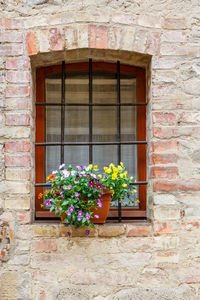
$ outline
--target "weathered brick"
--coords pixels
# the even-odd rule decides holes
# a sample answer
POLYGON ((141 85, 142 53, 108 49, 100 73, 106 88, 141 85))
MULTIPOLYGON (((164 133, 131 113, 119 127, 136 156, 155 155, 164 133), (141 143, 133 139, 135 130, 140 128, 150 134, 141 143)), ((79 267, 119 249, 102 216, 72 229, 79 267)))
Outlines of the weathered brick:
POLYGON ((19 199, 5 199, 5 208, 8 209, 17 210, 15 211, 20 210, 29 210, 30 208, 30 199, 28 198, 21 198, 19 199))
POLYGON ((146 49, 146 53, 151 54, 149 55, 154 55, 158 54, 160 43, 160 34, 156 32, 152 32, 148 34, 146 49))
POLYGON ((153 164, 170 164, 177 163, 177 155, 173 153, 167 154, 161 153, 163 154, 157 153, 153 153, 151 157, 151 160, 153 164))
POLYGON ((11 19, 5 18, 1 18, 0 21, 0 27, 11 30, 14 29, 22 29, 23 25, 23 22, 21 20, 17 19, 11 19))
POLYGON ((154 216, 155 220, 159 221, 172 220, 179 220, 180 218, 180 209, 176 208, 164 207, 155 207, 154 210, 154 216))
POLYGON ((108 40, 107 47, 110 49, 120 49, 121 39, 122 33, 122 29, 117 27, 113 27, 108 33, 108 40))
POLYGON ((155 127, 153 130, 153 135, 154 137, 163 139, 168 138, 176 137, 177 135, 174 128, 166 127, 158 127, 160 128, 155 127))
POLYGON ((30 166, 31 160, 30 155, 13 155, 7 154, 5 157, 5 163, 7 167, 26 167, 30 166))
POLYGON ((37 241, 33 241, 32 244, 32 248, 34 252, 44 252, 49 253, 57 251, 57 242, 54 238, 54 240, 48 239, 42 239, 44 240, 37 241))
POLYGON ((152 151, 154 152, 167 151, 171 150, 174 151, 178 149, 178 141, 174 140, 170 140, 168 141, 162 141, 152 142, 152 151))
POLYGON ((143 53, 144 53, 146 49, 147 35, 147 31, 139 29, 140 30, 136 30, 135 36, 134 47, 133 45, 133 50, 136 51, 143 53))
POLYGON ((176 115, 173 113, 162 113, 157 112, 153 113, 153 121, 154 123, 169 124, 175 124, 176 122, 176 115))
POLYGON ((112 237, 119 236, 125 233, 125 226, 123 225, 102 225, 104 226, 99 226, 98 231, 98 235, 101 237, 112 237))
POLYGON ((6 80, 11 83, 26 83, 30 82, 30 73, 25 71, 7 71, 6 74, 6 80))
POLYGON ((12 142, 6 142, 5 145, 5 151, 8 152, 29 152, 31 148, 30 142, 28 141, 14 141, 12 142))
POLYGON ((172 234, 173 232, 173 227, 171 223, 155 223, 153 227, 154 235, 172 234))
POLYGON ((11 113, 7 113, 6 116, 6 125, 13 126, 19 126, 26 125, 26 126, 30 125, 30 115, 28 114, 19 114, 11 113))
POLYGON ((26 36, 26 42, 28 54, 30 56, 37 54, 37 50, 36 39, 35 34, 32 32, 28 32, 26 36))
POLYGON ((31 213, 29 212, 24 212, 22 213, 18 213, 17 216, 18 221, 22 224, 29 224, 31 221, 31 213))
POLYGON ((30 100, 27 98, 7 98, 6 101, 6 107, 9 109, 24 110, 28 110, 30 107, 30 100))
POLYGON ((90 37, 90 48, 105 49, 107 48, 108 36, 108 28, 105 26, 100 25, 98 26, 94 25, 90 25, 89 27, 90 37))
POLYGON ((138 21, 138 25, 146 27, 159 28, 161 28, 161 17, 152 15, 147 15, 147 14, 145 15, 141 14, 140 16, 139 14, 138 21))
POLYGON ((33 232, 35 236, 50 237, 57 237, 58 235, 57 229, 56 226, 46 225, 35 225, 33 228, 33 232))
POLYGON ((178 168, 176 167, 152 167, 151 170, 151 178, 176 178, 178 175, 178 168))
POLYGON ((156 205, 163 205, 161 206, 170 205, 177 205, 177 198, 172 194, 166 193, 168 194, 162 194, 158 193, 160 194, 155 194, 153 197, 153 203, 156 205))
POLYGON ((50 45, 51 49, 55 51, 62 50, 63 50, 63 43, 61 34, 59 29, 57 28, 52 28, 49 30, 50 40, 50 45))
POLYGON ((7 86, 6 89, 6 97, 26 97, 30 95, 30 87, 28 86, 21 86, 17 85, 15 86, 7 86))
POLYGON ((161 41, 164 42, 171 42, 173 43, 186 42, 186 33, 183 31, 178 31, 170 30, 168 31, 164 31, 164 32, 161 37, 161 41))
POLYGON ((186 29, 187 27, 186 23, 186 19, 183 17, 179 18, 166 18, 164 19, 164 23, 163 27, 166 29, 171 29, 175 30, 180 29, 186 29))
POLYGON ((20 70, 26 70, 30 68, 30 59, 24 58, 8 58, 6 61, 6 69, 18 70, 22 69, 20 70))
POLYGON ((0 47, 0 55, 5 56, 18 56, 23 55, 24 51, 23 49, 23 45, 21 44, 1 44, 0 47))
POLYGON ((152 226, 146 225, 127 225, 126 232, 126 236, 129 237, 144 237, 151 236, 152 234, 152 226))
POLYGON ((18 181, 26 180, 27 181, 31 179, 31 170, 23 169, 25 168, 21 169, 17 168, 16 169, 7 167, 6 170, 5 176, 7 180, 18 181))
POLYGON ((4 42, 13 43, 22 43, 23 41, 23 36, 22 32, 20 32, 16 30, 15 31, 11 31, 1 32, 0 35, 0 41, 4 43, 4 42))
POLYGON ((192 180, 188 180, 182 181, 178 180, 174 181, 155 181, 153 187, 154 191, 161 191, 165 192, 170 191, 197 191, 199 190, 200 180, 196 179, 192 180))

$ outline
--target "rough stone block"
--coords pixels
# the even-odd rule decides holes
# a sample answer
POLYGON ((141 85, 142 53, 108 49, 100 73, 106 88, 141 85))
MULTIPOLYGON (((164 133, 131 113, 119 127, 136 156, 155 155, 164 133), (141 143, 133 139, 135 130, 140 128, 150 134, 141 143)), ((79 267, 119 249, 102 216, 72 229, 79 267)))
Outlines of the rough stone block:
POLYGON ((105 225, 99 226, 98 231, 98 235, 101 237, 114 237, 119 236, 125 233, 125 227, 122 223, 121 225, 115 224, 117 225, 105 225))
POLYGON ((58 233, 57 226, 45 225, 35 225, 34 224, 33 229, 34 236, 49 237, 57 237, 58 235, 58 233))
POLYGON ((48 239, 42 239, 44 240, 34 241, 32 243, 32 250, 35 252, 44 252, 48 253, 57 251, 57 242, 54 238, 54 240, 48 239))
POLYGON ((152 226, 150 225, 138 225, 134 224, 136 225, 127 225, 126 232, 126 236, 129 237, 144 237, 151 236, 152 234, 152 226))

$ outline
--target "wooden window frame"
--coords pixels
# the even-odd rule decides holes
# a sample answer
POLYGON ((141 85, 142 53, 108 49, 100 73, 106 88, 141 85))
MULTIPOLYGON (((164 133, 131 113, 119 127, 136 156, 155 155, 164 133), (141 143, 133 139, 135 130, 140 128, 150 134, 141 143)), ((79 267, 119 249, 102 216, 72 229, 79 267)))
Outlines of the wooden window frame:
MULTIPOLYGON (((146 193, 147 189, 146 172, 146 145, 147 147, 146 138, 146 74, 145 69, 138 67, 123 64, 100 62, 92 62, 92 71, 101 71, 118 72, 117 68, 120 66, 120 73, 122 73, 135 76, 137 81, 137 133, 138 147, 140 147, 140 151, 137 151, 138 169, 138 181, 137 185, 139 186, 139 208, 123 208, 121 211, 121 218, 119 218, 119 208, 112 208, 109 213, 109 219, 115 221, 121 221, 132 222, 136 218, 146 218, 146 193), (139 146, 141 142, 142 147, 139 146)), ((90 62, 72 63, 64 64, 38 68, 36 71, 36 130, 35 153, 35 215, 36 219, 49 219, 56 218, 55 214, 41 208, 42 199, 38 199, 38 193, 43 192, 44 180, 45 156, 45 132, 45 76, 57 73, 68 72, 89 71, 91 60, 90 62)))

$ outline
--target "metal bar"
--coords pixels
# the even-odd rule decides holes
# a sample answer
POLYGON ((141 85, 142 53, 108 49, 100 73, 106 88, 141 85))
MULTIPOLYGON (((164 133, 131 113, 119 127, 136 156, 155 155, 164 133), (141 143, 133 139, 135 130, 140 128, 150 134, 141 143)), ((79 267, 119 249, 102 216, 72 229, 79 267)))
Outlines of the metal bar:
POLYGON ((92 117, 93 110, 92 112, 92 101, 93 103, 92 94, 92 59, 89 59, 89 143, 90 141, 89 148, 89 162, 90 164, 93 163, 93 148, 91 142, 92 144, 92 128, 93 124, 92 119, 93 115, 92 117))
MULTIPOLYGON (((121 129, 120 122, 121 124, 120 111, 120 105, 121 101, 120 96, 120 63, 121 62, 117 61, 117 105, 118 103, 117 111, 117 130, 118 148, 118 164, 120 164, 121 158, 121 146, 120 142, 121 136, 121 129)), ((121 210, 121 199, 118 199, 118 221, 120 222, 122 221, 121 210)))
POLYGON ((65 127, 65 95, 65 63, 66 62, 62 61, 62 87, 61 102, 62 106, 61 104, 61 154, 60 161, 62 165, 64 162, 64 144, 63 146, 64 141, 64 137, 65 131, 64 133, 65 127))
POLYGON ((48 103, 38 102, 37 101, 36 106, 90 106, 88 107, 93 106, 147 106, 148 103, 104 103, 106 104, 98 103, 63 103, 65 104, 57 103, 48 103))
POLYGON ((55 146, 66 145, 70 146, 91 145, 127 145, 142 144, 146 145, 147 143, 147 141, 119 141, 121 142, 116 141, 114 142, 62 142, 64 143, 57 142, 53 142, 39 143, 35 143, 35 146, 55 146))
MULTIPOLYGON (((146 185, 149 183, 146 181, 139 181, 141 182, 131 183, 131 185, 146 185)), ((38 187, 51 186, 51 184, 43 183, 38 183, 34 185, 36 186, 34 187, 38 187)))

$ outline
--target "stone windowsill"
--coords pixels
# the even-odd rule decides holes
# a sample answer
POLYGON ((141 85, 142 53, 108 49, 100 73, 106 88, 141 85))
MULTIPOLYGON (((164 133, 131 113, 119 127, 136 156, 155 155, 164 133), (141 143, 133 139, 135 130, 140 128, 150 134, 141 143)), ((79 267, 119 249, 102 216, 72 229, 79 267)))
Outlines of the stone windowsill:
POLYGON ((75 229, 74 227, 70 226, 67 227, 61 224, 57 224, 55 225, 49 224, 35 223, 33 227, 33 232, 34 236, 43 237, 62 237, 69 236, 69 232, 71 233, 71 237, 85 237, 85 231, 90 229, 90 233, 88 237, 108 237, 106 238, 115 237, 145 237, 152 236, 153 232, 152 228, 152 224, 148 223, 144 223, 124 224, 125 223, 119 224, 113 224, 95 225, 95 228, 93 229, 89 227, 75 229))

